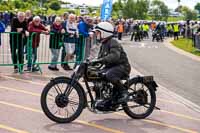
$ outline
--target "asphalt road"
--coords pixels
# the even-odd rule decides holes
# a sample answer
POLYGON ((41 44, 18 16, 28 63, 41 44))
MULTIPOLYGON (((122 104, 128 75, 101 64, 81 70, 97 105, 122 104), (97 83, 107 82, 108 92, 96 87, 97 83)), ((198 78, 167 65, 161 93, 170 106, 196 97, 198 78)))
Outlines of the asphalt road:
MULTIPOLYGON (((145 75, 153 75, 158 82, 170 90, 191 101, 200 106, 200 62, 198 61, 193 60, 190 58, 184 55, 182 55, 168 48, 164 45, 165 41, 164 43, 152 42, 151 40, 147 40, 140 42, 131 42, 126 38, 124 42, 125 43, 124 47, 128 54, 132 66, 145 75)), ((170 44, 165 44, 168 45, 170 44)))
MULTIPOLYGON (((52 77, 62 76, 70 76, 71 72, 64 72, 59 65, 60 71, 58 72, 52 72, 47 69, 47 65, 42 65, 43 74, 37 73, 38 72, 33 73, 13 74, 13 67, 0 67, 0 115, 1 113, 0 122, 0 133, 67 133, 65 132, 74 133, 134 133, 153 133, 151 132, 160 133, 196 133, 200 132, 199 122, 200 124, 200 113, 195 111, 181 103, 178 97, 172 95, 175 95, 166 89, 173 89, 172 87, 167 88, 159 87, 157 93, 157 106, 161 108, 161 110, 155 110, 148 118, 141 120, 134 120, 125 115, 124 111, 110 114, 95 114, 85 109, 77 120, 68 124, 57 124, 48 119, 41 110, 40 97, 42 90, 52 77)), ((168 71, 168 69, 164 71, 158 64, 151 64, 152 60, 156 60, 159 56, 156 55, 156 51, 163 50, 163 51, 167 50, 175 55, 177 54, 165 48, 162 44, 157 43, 150 45, 151 47, 146 47, 146 42, 143 44, 128 43, 124 46, 127 51, 133 67, 138 69, 141 72, 145 74, 153 74, 159 83, 166 87, 162 82, 163 77, 159 76, 168 71)), ((131 74, 133 76, 138 73, 133 70, 131 74)), ((47 57, 40 60, 47 60, 45 59, 51 55, 46 54, 42 56, 48 55, 47 57)), ((49 50, 46 46, 46 53, 49 53, 49 50)), ((162 59, 158 59, 159 62, 162 59)), ((167 58, 167 54, 165 58, 167 58)))

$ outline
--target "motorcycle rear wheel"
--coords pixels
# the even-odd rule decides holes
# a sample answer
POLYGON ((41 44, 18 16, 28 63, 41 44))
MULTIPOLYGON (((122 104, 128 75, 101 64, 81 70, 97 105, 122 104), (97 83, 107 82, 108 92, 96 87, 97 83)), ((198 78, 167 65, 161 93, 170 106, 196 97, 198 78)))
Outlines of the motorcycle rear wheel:
POLYGON ((132 101, 132 100, 126 103, 122 104, 124 112, 130 117, 134 119, 143 119, 149 116, 153 111, 155 107, 156 103, 156 94, 154 89, 153 86, 145 84, 141 82, 132 82, 134 83, 130 83, 129 92, 130 94, 132 90, 132 92, 137 96, 134 97, 139 99, 136 99, 132 101), (134 109, 139 108, 141 105, 141 107, 143 106, 148 109, 143 113, 137 112, 139 113, 134 112, 133 108, 134 109), (134 89, 136 85, 136 88, 138 84, 142 85, 143 87, 147 88, 147 90, 145 91, 143 90, 140 88, 139 90, 135 90, 135 92, 134 93, 131 87, 134 86, 134 89), (136 105, 131 105, 129 104, 134 104, 132 103, 136 103, 136 105), (147 97, 149 95, 150 95, 150 99, 147 98, 147 97), (149 94, 146 93, 148 92, 145 92, 148 91, 149 91, 149 94), (149 102, 150 100, 150 104, 149 102))

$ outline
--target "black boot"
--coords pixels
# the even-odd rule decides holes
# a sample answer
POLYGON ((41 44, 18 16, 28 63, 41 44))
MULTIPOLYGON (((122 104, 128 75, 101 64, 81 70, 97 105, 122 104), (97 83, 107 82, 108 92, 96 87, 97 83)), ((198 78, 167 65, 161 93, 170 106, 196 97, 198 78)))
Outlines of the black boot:
POLYGON ((118 90, 118 96, 117 103, 119 104, 124 103, 128 101, 129 95, 128 90, 122 83, 118 82, 119 83, 115 84, 115 88, 119 89, 118 90))

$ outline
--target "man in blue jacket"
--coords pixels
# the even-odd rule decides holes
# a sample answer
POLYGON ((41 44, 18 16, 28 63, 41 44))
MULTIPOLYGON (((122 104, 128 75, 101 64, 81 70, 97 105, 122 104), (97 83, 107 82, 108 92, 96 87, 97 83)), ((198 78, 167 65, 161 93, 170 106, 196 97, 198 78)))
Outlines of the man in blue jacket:
POLYGON ((80 39, 78 45, 79 50, 78 53, 80 54, 79 58, 79 62, 81 58, 82 60, 82 55, 81 57, 83 50, 82 51, 83 47, 84 49, 83 42, 85 42, 85 58, 88 58, 90 53, 90 38, 92 38, 92 34, 89 34, 89 29, 93 27, 93 26, 92 22, 93 23, 92 19, 88 18, 86 18, 85 22, 84 19, 80 17, 80 20, 78 26, 79 33, 83 36, 80 36, 80 39))

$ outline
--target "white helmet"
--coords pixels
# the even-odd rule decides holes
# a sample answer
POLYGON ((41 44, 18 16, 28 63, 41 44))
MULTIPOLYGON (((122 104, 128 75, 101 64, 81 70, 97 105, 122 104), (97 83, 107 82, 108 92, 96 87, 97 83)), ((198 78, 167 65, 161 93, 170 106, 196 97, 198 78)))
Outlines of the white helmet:
POLYGON ((103 39, 107 38, 111 36, 113 36, 114 30, 114 28, 112 24, 108 22, 101 22, 98 24, 97 25, 94 30, 97 31, 99 31, 101 34, 101 39, 103 39))

